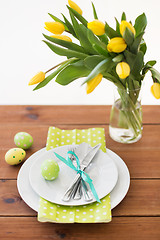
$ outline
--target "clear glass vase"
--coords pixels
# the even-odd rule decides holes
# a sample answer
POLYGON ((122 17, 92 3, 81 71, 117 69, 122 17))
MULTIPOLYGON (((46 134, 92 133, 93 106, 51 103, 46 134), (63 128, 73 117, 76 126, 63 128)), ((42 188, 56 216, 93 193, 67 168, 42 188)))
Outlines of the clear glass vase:
POLYGON ((140 89, 130 90, 117 88, 114 92, 114 103, 112 107, 110 115, 109 134, 112 139, 118 142, 123 143, 133 143, 138 141, 142 136, 142 109, 141 102, 140 89))

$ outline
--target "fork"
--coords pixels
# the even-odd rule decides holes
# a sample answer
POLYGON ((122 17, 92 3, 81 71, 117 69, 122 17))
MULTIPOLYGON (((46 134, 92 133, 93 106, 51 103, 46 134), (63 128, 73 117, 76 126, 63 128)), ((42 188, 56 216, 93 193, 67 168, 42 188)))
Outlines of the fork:
MULTIPOLYGON (((73 199, 77 200, 81 199, 82 193, 81 188, 80 186, 79 188, 80 184, 78 186, 78 183, 75 187, 74 185, 73 191, 71 191, 70 197, 74 196, 73 197, 73 199)), ((75 167, 76 165, 77 167, 76 159, 74 155, 70 154, 69 156, 75 167)), ((70 147, 69 151, 71 151, 75 153, 75 148, 74 147, 70 147)))

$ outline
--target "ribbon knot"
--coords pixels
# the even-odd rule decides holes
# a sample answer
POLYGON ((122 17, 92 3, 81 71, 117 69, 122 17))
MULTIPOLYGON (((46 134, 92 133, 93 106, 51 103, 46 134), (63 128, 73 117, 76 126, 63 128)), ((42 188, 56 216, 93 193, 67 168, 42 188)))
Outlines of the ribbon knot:
POLYGON ((80 162, 78 157, 74 152, 70 151, 69 152, 68 150, 66 159, 61 156, 55 152, 54 153, 58 159, 59 158, 62 161, 68 166, 77 172, 78 175, 79 173, 82 179, 83 180, 88 183, 93 194, 97 202, 101 203, 100 199, 99 198, 92 182, 92 180, 89 176, 85 171, 81 170, 80 166, 80 162), (76 159, 77 167, 74 166, 69 156, 69 154, 70 154, 74 155, 76 159))
POLYGON ((77 173, 81 175, 82 175, 82 170, 80 169, 76 171, 78 172, 77 173))

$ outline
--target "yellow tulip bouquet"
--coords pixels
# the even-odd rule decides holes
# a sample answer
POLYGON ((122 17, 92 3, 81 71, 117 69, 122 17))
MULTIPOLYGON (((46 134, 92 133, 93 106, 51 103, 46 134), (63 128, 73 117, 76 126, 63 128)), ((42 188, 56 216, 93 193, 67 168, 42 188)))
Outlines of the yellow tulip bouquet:
MULTIPOLYGON (((38 84, 34 89, 35 90, 42 88, 49 83, 52 79, 56 77, 55 81, 62 85, 66 85, 79 78, 85 77, 83 84, 86 84, 86 90, 87 94, 92 92, 97 86, 101 82, 102 78, 110 81, 116 85, 120 97, 121 115, 119 125, 123 125, 126 130, 129 126, 133 133, 132 140, 141 134, 142 126, 142 120, 141 115, 137 107, 138 98, 142 83, 146 73, 150 70, 153 81, 151 89, 152 94, 158 99, 160 98, 160 73, 153 67, 156 62, 154 60, 144 63, 144 57, 147 48, 143 37, 147 22, 146 17, 144 13, 136 18, 134 25, 126 20, 126 16, 123 12, 120 23, 115 17, 116 23, 116 28, 115 30, 106 23, 101 22, 98 18, 94 4, 92 2, 94 21, 88 22, 82 15, 82 10, 76 3, 71 0, 68 0, 67 8, 68 8, 70 16, 70 21, 62 14, 64 20, 62 20, 51 14, 49 14, 54 21, 45 23, 45 29, 54 34, 50 36, 43 34, 46 40, 43 40, 53 52, 59 55, 67 57, 67 60, 62 62, 45 72, 40 72, 30 80, 29 85, 38 84), (79 44, 72 42, 72 39, 77 39, 79 44), (52 69, 56 69, 50 75, 46 76, 52 69), (73 38, 68 37, 62 33, 65 32, 73 38)), ((113 111, 111 117, 113 116, 113 111)))

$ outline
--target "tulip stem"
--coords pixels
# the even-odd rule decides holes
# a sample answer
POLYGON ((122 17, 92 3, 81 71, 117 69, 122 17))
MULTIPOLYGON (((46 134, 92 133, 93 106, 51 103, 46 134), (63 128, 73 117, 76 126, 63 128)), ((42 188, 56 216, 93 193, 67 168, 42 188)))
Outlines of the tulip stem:
POLYGON ((137 102, 136 101, 135 105, 130 97, 130 95, 126 92, 125 94, 124 90, 120 89, 118 89, 119 94, 121 98, 122 107, 123 111, 121 111, 123 114, 128 124, 128 125, 132 130, 135 137, 137 137, 142 130, 142 121, 140 113, 140 109, 137 104, 139 103, 137 102))
POLYGON ((45 74, 56 68, 61 65, 69 61, 67 60, 64 61, 56 65, 45 72, 45 74))
POLYGON ((65 29, 65 32, 69 33, 71 32, 65 29))

